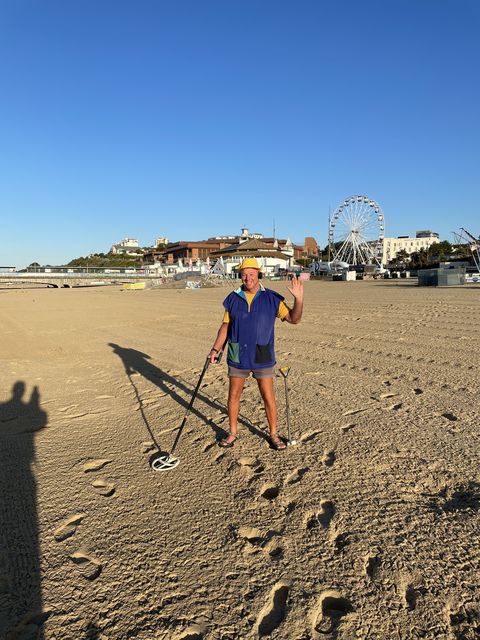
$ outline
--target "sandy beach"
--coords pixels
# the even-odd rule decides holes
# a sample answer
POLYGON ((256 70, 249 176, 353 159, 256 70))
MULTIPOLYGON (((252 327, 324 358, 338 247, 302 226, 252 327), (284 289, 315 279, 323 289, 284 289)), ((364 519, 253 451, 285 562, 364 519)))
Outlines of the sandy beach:
MULTIPOLYGON (((0 638, 30 640, 220 640, 267 637, 285 640, 332 639, 471 639, 480 637, 480 533, 479 429, 480 289, 474 285, 455 288, 419 288, 412 282, 306 282, 304 319, 299 326, 276 323, 277 364, 290 366, 289 389, 292 429, 298 445, 276 453, 265 440, 266 419, 254 379, 249 381, 242 400, 240 436, 234 447, 225 451, 215 444, 228 428, 226 409, 228 381, 225 362, 209 368, 178 447, 179 466, 169 473, 154 473, 148 464, 156 446, 169 451, 222 318, 222 301, 230 288, 121 290, 113 288, 0 290, 0 482, 0 638)), ((280 433, 286 435, 284 380, 276 379, 280 433)), ((269 284, 290 299, 285 282, 269 284)))

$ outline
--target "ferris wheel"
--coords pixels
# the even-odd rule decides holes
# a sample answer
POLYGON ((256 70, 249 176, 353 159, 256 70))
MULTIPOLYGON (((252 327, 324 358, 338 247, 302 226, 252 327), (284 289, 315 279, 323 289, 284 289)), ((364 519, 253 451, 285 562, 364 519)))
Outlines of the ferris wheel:
POLYGON ((384 218, 381 208, 375 201, 364 195, 355 195, 347 198, 339 205, 330 218, 328 239, 334 260, 345 262, 350 265, 375 264, 381 265, 382 259, 384 232, 384 218))

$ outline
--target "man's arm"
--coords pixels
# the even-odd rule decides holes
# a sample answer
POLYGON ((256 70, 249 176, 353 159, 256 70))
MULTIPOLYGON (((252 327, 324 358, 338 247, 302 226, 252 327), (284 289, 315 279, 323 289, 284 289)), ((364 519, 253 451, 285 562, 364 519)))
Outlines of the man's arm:
POLYGON ((286 321, 292 324, 298 324, 302 318, 303 308, 303 297, 304 293, 303 282, 298 279, 298 278, 294 276, 292 277, 291 286, 287 289, 294 296, 294 304, 293 309, 289 310, 289 312, 283 319, 283 321, 286 321))
POLYGON ((222 322, 219 329, 215 340, 212 348, 209 355, 211 364, 215 363, 218 357, 218 353, 222 351, 227 340, 228 322, 222 322))

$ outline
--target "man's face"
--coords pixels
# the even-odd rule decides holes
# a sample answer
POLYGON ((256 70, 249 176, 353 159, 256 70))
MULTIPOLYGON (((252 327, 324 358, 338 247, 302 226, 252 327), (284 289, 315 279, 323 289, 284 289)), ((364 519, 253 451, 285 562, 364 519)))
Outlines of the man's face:
POLYGON ((249 268, 245 268, 247 269, 242 269, 241 274, 242 283, 247 291, 251 291, 256 289, 258 285, 259 281, 259 273, 257 269, 249 268))

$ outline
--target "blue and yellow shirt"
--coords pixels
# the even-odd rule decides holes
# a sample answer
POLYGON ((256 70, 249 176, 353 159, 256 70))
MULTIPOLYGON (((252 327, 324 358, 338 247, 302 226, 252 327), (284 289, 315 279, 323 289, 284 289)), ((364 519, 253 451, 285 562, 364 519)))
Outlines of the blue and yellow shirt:
POLYGON ((289 309, 284 302, 283 296, 260 285, 260 289, 255 293, 245 292, 241 286, 226 297, 223 304, 225 309, 223 321, 229 324, 228 331, 228 342, 227 361, 229 365, 237 368, 250 370, 273 367, 276 362, 274 348, 274 324, 277 317, 282 319, 288 314, 289 309))

